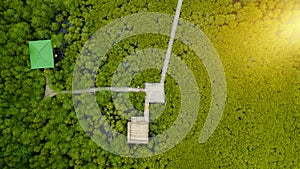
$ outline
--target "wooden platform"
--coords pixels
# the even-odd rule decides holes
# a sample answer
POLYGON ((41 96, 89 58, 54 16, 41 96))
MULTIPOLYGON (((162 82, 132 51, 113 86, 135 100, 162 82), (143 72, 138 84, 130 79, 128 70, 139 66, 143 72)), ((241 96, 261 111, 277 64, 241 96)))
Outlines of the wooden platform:
POLYGON ((163 82, 162 84, 160 83, 145 83, 145 88, 146 94, 148 98, 149 103, 164 103, 165 101, 164 86, 163 82))
POLYGON ((148 137, 149 123, 144 121, 138 121, 134 122, 128 122, 128 143, 131 144, 148 144, 148 137))
POLYGON ((147 100, 147 96, 145 100, 144 116, 140 117, 131 117, 131 119, 128 123, 128 129, 127 134, 128 132, 127 140, 128 144, 148 144, 149 123, 149 103, 147 100))

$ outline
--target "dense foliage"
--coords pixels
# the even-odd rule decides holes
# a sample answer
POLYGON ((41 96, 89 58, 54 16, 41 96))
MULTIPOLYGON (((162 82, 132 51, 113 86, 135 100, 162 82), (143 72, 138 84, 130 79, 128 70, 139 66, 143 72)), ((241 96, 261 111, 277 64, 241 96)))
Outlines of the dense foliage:
MULTIPOLYGON (((97 30, 114 19, 135 13, 147 11, 174 14, 177 1, 143 0, 123 1, 97 0, 3 0, 0 7, 0 130, 1 134, 0 149, 0 168, 300 168, 300 29, 295 22, 300 18, 300 3, 296 0, 260 0, 184 1, 181 17, 197 25, 210 39, 216 48, 223 63, 227 80, 227 103, 220 124, 209 140, 203 144, 198 144, 198 138, 208 112, 210 103, 210 82, 206 71, 200 60, 195 60, 195 54, 186 46, 175 40, 173 52, 184 60, 196 76, 201 95, 201 105, 197 121, 188 135, 181 143, 166 153, 149 158, 139 159, 119 157, 104 150, 93 142, 80 126, 74 110, 71 94, 59 94, 52 98, 43 98, 46 81, 45 76, 50 80, 52 90, 72 90, 72 77, 75 63, 81 48, 89 37, 97 30), (51 39, 57 55, 55 59, 55 68, 50 70, 30 70, 28 40, 51 39)), ((119 61, 138 50, 153 46, 167 49, 168 37, 156 35, 138 35, 122 41, 109 51, 105 65, 111 70, 115 69, 119 61)), ((159 118, 150 125, 150 135, 155 135, 168 128, 177 116, 178 100, 173 99, 159 118)), ((99 92, 97 99, 99 105, 106 107, 107 117, 116 117, 109 92, 99 92)), ((158 70, 149 70, 136 76, 131 86, 142 86, 145 79, 141 78, 145 74, 151 75, 150 81, 157 81, 158 70)), ((180 92, 171 76, 167 76, 167 99, 175 98, 180 92)), ((120 132, 126 132, 126 120, 120 116, 118 120, 112 118, 107 120, 120 132)), ((131 93, 131 100, 140 111, 143 106, 142 95, 131 93)), ((97 85, 107 85, 112 72, 108 71, 106 75, 98 74, 97 85)))

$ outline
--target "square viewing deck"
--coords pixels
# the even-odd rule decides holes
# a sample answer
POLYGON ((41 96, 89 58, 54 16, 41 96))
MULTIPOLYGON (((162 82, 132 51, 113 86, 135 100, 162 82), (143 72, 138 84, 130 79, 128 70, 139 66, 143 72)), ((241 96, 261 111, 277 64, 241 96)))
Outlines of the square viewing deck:
POLYGON ((150 104, 151 103, 165 103, 164 85, 163 83, 162 83, 145 83, 146 96, 150 104))

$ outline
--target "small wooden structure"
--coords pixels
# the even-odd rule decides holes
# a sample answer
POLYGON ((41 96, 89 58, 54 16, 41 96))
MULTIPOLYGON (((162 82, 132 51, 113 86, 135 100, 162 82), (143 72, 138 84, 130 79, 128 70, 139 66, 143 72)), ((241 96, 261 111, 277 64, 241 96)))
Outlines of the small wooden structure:
POLYGON ((130 122, 128 122, 128 143, 143 144, 148 144, 148 139, 149 123, 145 121, 144 117, 136 117, 138 118, 132 117, 130 122))
POLYGON ((128 123, 128 129, 127 140, 129 144, 148 144, 149 138, 148 139, 149 125, 149 104, 152 103, 165 103, 164 88, 163 84, 159 83, 145 83, 145 88, 146 94, 144 112, 144 116, 142 117, 131 117, 130 121, 128 123))

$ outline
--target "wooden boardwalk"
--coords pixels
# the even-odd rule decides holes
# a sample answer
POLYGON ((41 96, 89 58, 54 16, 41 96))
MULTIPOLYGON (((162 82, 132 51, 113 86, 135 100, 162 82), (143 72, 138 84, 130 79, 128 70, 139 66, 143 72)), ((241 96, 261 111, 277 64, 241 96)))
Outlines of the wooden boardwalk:
POLYGON ((180 12, 182 4, 182 0, 178 0, 178 3, 176 8, 176 12, 174 17, 173 24, 171 29, 170 38, 162 71, 160 83, 145 83, 145 90, 146 94, 144 112, 144 116, 142 117, 131 117, 131 121, 129 122, 128 123, 128 143, 139 144, 148 144, 149 121, 149 103, 164 103, 165 101, 164 88, 164 84, 168 67, 169 62, 170 60, 172 48, 179 19, 180 15, 180 12))
POLYGON ((128 123, 127 140, 129 144, 148 144, 149 122, 149 107, 150 103, 164 103, 165 101, 163 84, 159 83, 145 83, 145 90, 146 94, 144 106, 144 116, 140 117, 131 117, 130 121, 128 123))
POLYGON ((150 103, 165 103, 164 87, 162 83, 145 83, 145 89, 138 88, 122 87, 106 87, 92 88, 80 90, 70 91, 65 91, 55 92, 50 88, 48 83, 48 79, 46 79, 46 83, 45 98, 48 97, 52 97, 60 93, 69 93, 76 94, 87 93, 91 93, 99 91, 103 91, 107 90, 117 92, 146 92, 146 94, 144 106, 144 116, 140 117, 131 117, 127 125, 128 126, 127 137, 128 144, 148 144, 149 122, 149 107, 150 103))

